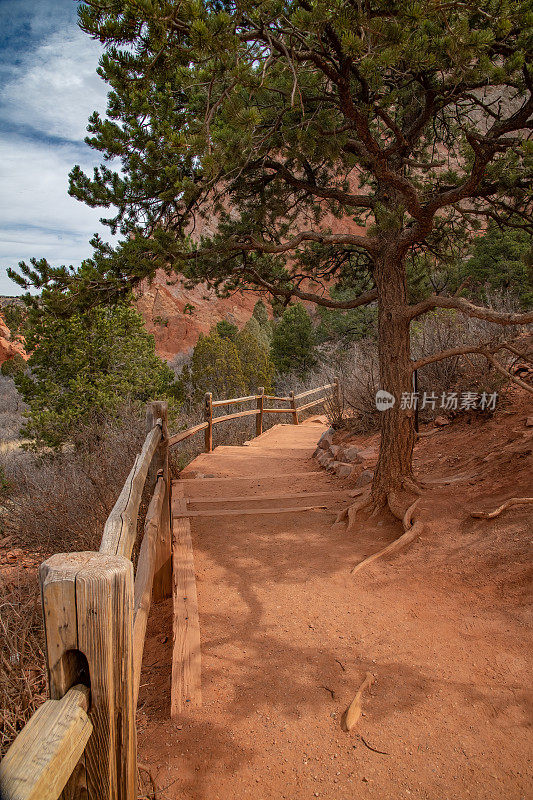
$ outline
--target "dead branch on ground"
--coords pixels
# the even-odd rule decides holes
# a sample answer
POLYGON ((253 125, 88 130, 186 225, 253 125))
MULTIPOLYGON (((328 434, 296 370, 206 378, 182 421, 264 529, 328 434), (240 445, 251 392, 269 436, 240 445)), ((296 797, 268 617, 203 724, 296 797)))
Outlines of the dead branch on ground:
POLYGON ((343 730, 347 732, 351 730, 357 722, 362 712, 362 707, 361 703, 363 691, 368 687, 370 687, 374 681, 374 677, 371 672, 367 672, 365 679, 359 688, 354 698, 344 713, 341 720, 341 726, 343 730))

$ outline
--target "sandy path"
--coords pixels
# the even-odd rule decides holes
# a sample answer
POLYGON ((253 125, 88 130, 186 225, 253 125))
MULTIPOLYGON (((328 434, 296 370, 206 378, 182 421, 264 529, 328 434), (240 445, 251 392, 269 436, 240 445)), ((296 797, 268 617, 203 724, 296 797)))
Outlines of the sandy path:
POLYGON ((197 502, 193 509, 310 506, 309 497, 290 501, 260 500, 261 496, 333 491, 332 499, 316 496, 317 507, 327 502, 328 509, 288 514, 198 517, 191 519, 202 637, 203 707, 169 721, 171 602, 153 607, 146 644, 139 707, 139 758, 155 778, 160 798, 286 800, 369 798, 485 799, 530 797, 531 741, 527 630, 521 618, 504 610, 460 580, 448 584, 445 549, 456 545, 420 542, 408 552, 351 578, 348 569, 366 555, 382 547, 399 533, 386 518, 347 535, 344 525, 334 525, 335 512, 347 502, 349 484, 318 471, 311 454, 324 425, 277 426, 247 447, 222 447, 195 460, 185 472, 215 476, 186 481, 187 496, 218 501, 214 504, 197 502), (340 718, 368 670, 377 680, 363 699, 363 717, 350 733, 341 732, 340 718), (246 502, 232 503, 218 499, 249 496, 246 502))

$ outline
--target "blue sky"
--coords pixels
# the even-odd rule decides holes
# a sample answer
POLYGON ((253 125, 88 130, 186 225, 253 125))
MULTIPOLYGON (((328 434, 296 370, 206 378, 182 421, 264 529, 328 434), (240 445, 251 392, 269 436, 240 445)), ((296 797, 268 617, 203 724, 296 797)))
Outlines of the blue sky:
POLYGON ((107 86, 95 73, 101 48, 77 27, 77 0, 0 0, 0 294, 18 294, 18 287, 7 278, 6 269, 32 257, 46 257, 51 264, 77 264, 91 253, 89 238, 96 231, 109 240, 108 230, 99 223, 100 210, 90 208, 68 196, 68 173, 75 163, 87 171, 99 162, 98 154, 85 145, 87 119, 93 110, 105 111, 107 86))

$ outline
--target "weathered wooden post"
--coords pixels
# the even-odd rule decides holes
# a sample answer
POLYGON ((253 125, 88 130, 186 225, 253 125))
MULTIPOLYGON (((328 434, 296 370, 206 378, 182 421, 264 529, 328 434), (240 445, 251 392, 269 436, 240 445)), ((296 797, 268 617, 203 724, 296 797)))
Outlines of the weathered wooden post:
POLYGON ((297 425, 299 424, 298 417, 298 413, 296 405, 296 401, 294 395, 294 391, 290 391, 289 394, 290 401, 291 405, 293 421, 293 424, 297 425))
MULTIPOLYGON (((158 547, 160 556, 158 560, 162 565, 154 576, 152 592, 152 600, 156 602, 172 596, 172 548, 170 498, 170 483, 168 453, 168 403, 164 401, 153 401, 147 405, 146 414, 146 434, 152 430, 158 419, 162 419, 162 436, 160 445, 152 461, 152 468, 155 476, 161 472, 165 483, 165 495, 163 503, 158 547)), ((155 485, 155 479, 150 482, 155 485)))
POLYGON ((256 437, 258 437, 262 434, 263 424, 264 395, 265 390, 264 387, 259 387, 258 391, 257 404, 257 408, 259 413, 256 416, 256 437))
POLYGON ((133 683, 133 565, 126 557, 92 552, 56 554, 41 565, 40 575, 50 692, 51 699, 61 699, 74 684, 85 683, 90 686, 90 706, 88 714, 94 728, 84 754, 61 796, 65 800, 78 800, 89 797, 93 800, 137 800, 136 734, 133 683))
POLYGON ((205 452, 212 452, 212 433, 213 423, 212 400, 212 393, 206 392, 205 397, 204 419, 208 424, 208 426, 205 430, 205 452))

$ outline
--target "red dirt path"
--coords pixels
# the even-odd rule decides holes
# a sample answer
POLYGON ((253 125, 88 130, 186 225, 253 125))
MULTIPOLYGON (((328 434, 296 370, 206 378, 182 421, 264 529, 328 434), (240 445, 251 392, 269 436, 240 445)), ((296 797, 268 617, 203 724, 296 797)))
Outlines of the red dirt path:
MULTIPOLYGON (((302 500, 250 502, 256 496, 332 490, 341 492, 327 499, 328 509, 288 514, 198 517, 191 520, 201 625, 203 706, 170 721, 171 601, 152 607, 147 636, 138 713, 139 758, 155 779, 160 800, 276 799, 427 798, 431 800, 529 799, 531 792, 531 608, 526 605, 532 590, 527 560, 533 537, 528 507, 516 508, 489 522, 470 518, 470 510, 495 507, 510 496, 531 494, 532 429, 525 427, 526 408, 520 405, 486 423, 456 423, 420 441, 416 457, 417 473, 425 477, 463 476, 458 482, 425 492, 421 508, 427 522, 424 534, 407 552, 378 562, 352 577, 350 567, 401 533, 392 518, 363 519, 355 530, 334 522, 336 511, 346 505, 351 482, 318 472, 311 453, 325 425, 278 426, 245 448, 217 448, 213 454, 200 456, 185 471, 217 476, 187 481, 188 497, 251 496, 244 504, 219 503, 216 508, 324 505, 324 496, 302 500), (340 730, 341 715, 369 670, 376 682, 363 696, 363 715, 350 734, 340 730)), ((214 508, 200 503, 193 509, 214 508)))

